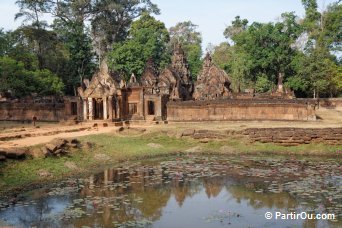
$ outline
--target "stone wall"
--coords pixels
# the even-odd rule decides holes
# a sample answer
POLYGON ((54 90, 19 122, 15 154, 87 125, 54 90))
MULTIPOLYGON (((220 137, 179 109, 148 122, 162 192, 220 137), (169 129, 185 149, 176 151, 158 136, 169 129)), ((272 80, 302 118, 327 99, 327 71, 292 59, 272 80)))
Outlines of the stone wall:
POLYGON ((242 134, 249 136, 251 142, 274 143, 286 146, 293 146, 302 144, 317 143, 322 143, 334 145, 342 145, 342 128, 324 128, 320 129, 314 128, 252 128, 250 129, 246 129, 242 134))
POLYGON ((187 129, 182 132, 182 137, 191 137, 198 140, 201 140, 201 142, 208 142, 208 139, 223 139, 245 137, 252 143, 256 142, 265 143, 273 143, 284 146, 295 146, 304 144, 317 143, 321 143, 333 145, 342 145, 342 128, 249 128, 242 130, 227 130, 221 131, 209 130, 201 129, 203 130, 187 129))
POLYGON ((202 101, 171 102, 167 104, 167 121, 212 121, 235 120, 306 120, 316 120, 314 106, 307 102, 294 100, 230 100, 202 101))
POLYGON ((319 100, 318 98, 319 104, 320 107, 331 108, 342 107, 342 98, 320 98, 319 100))
POLYGON ((66 97, 61 101, 41 100, 38 102, 34 100, 26 100, 8 101, 0 102, 0 121, 32 121, 33 117, 37 117, 37 121, 60 121, 67 120, 73 118, 77 118, 79 112, 80 112, 79 108, 80 106, 77 98, 66 97))

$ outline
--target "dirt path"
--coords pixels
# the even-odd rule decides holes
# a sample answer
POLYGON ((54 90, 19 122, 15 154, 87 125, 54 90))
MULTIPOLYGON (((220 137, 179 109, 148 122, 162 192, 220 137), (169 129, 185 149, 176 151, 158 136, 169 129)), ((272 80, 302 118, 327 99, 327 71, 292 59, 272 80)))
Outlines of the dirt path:
POLYGON ((4 148, 15 147, 25 147, 34 146, 34 145, 47 143, 56 138, 69 138, 78 137, 96 134, 107 133, 113 131, 117 128, 115 127, 103 127, 99 128, 93 128, 89 130, 80 131, 74 132, 67 132, 51 135, 41 136, 27 137, 22 139, 18 139, 7 141, 0 142, 0 147, 4 148))
MULTIPOLYGON (((190 129, 225 130, 240 130, 248 128, 268 128, 283 127, 306 128, 331 128, 342 127, 342 108, 332 109, 324 109, 322 108, 316 111, 317 116, 319 117, 317 121, 244 121, 204 122, 170 123, 166 125, 162 124, 158 125, 148 124, 149 123, 137 125, 135 126, 145 128, 150 132, 172 131, 173 133, 181 132, 185 129, 190 129)), ((70 126, 65 126, 57 124, 53 125, 41 126, 41 128, 32 128, 25 127, 24 132, 21 127, 15 128, 10 128, 5 131, 0 132, 0 136, 8 136, 22 134, 30 134, 22 138, 14 138, 7 141, 0 141, 0 147, 4 148, 13 147, 26 147, 46 143, 56 138, 71 138, 104 133, 108 133, 114 131, 119 127, 112 126, 104 127, 100 124, 98 128, 93 128, 91 123, 85 123, 85 124, 70 126)))

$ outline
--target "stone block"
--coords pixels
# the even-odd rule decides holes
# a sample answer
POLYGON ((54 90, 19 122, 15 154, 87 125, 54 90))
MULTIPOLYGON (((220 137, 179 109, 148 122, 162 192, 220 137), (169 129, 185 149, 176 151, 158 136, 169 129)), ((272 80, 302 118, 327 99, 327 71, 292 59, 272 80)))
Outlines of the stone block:
POLYGON ((56 151, 58 149, 56 145, 51 143, 49 143, 45 145, 45 147, 48 151, 52 153, 56 151))
POLYGON ((22 159, 26 157, 27 150, 22 148, 10 148, 6 149, 6 158, 15 159, 22 159))
POLYGON ((73 144, 79 144, 81 142, 77 139, 71 139, 70 143, 73 144))
POLYGON ((195 133, 201 133, 199 134, 206 133, 208 132, 208 130, 203 129, 201 130, 196 130, 195 133))
POLYGON ((6 157, 4 155, 0 155, 0 162, 2 162, 6 161, 6 157))
POLYGON ((207 134, 205 133, 195 133, 193 136, 194 139, 200 139, 207 138, 207 134))
POLYGON ((183 131, 182 136, 190 136, 194 135, 195 131, 194 129, 185 129, 187 130, 183 131))
POLYGON ((123 126, 123 122, 116 122, 115 121, 114 126, 119 127, 123 126))
POLYGON ((61 148, 68 143, 68 140, 59 138, 57 139, 55 139, 50 142, 50 143, 55 145, 57 148, 57 149, 61 148))
POLYGON ((44 154, 42 149, 40 148, 33 148, 29 150, 28 153, 30 155, 34 158, 43 158, 47 155, 44 154))

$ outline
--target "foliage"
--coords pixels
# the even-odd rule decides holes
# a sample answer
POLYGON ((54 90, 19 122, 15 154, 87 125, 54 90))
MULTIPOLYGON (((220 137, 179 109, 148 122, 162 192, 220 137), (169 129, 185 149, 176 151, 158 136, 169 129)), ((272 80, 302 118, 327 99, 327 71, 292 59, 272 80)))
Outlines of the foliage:
POLYGON ((248 20, 246 19, 240 19, 240 16, 236 16, 234 21, 232 21, 232 25, 228 26, 223 33, 226 39, 230 39, 234 40, 235 36, 246 30, 248 26, 248 20))
MULTIPOLYGON (((199 73, 202 63, 202 37, 195 24, 190 21, 181 22, 170 28, 169 35, 163 24, 147 14, 151 13, 159 14, 159 8, 149 0, 83 0, 79 1, 69 0, 16 0, 19 11, 14 18, 23 20, 22 26, 13 31, 6 32, 0 29, 0 57, 6 57, 13 69, 13 80, 17 80, 19 74, 22 80, 18 80, 18 85, 11 85, 19 95, 34 92, 41 93, 39 85, 44 84, 39 78, 49 76, 44 73, 39 73, 42 77, 36 77, 32 72, 49 72, 63 81, 65 94, 76 94, 76 88, 82 84, 84 78, 90 78, 99 62, 109 54, 111 68, 120 72, 127 78, 132 72, 140 76, 143 70, 147 59, 152 58, 160 69, 168 64, 171 51, 176 43, 181 43, 185 52, 193 78, 199 73), (43 20, 45 14, 49 14, 55 19, 52 26, 43 20), (36 90, 18 91, 25 88, 21 82, 25 81, 36 90), (13 66, 9 59, 16 61, 20 70, 13 66)), ((292 12, 282 14, 280 20, 274 23, 250 23, 238 15, 225 30, 223 35, 229 40, 213 49, 213 61, 230 75, 233 89, 237 91, 250 86, 258 86, 258 91, 265 91, 277 83, 278 75, 284 75, 285 84, 300 96, 337 96, 341 95, 342 6, 338 0, 319 12, 317 0, 301 0, 305 11, 305 18, 299 18, 292 12)), ((55 86, 51 93, 58 93, 61 86, 55 86)), ((12 83, 7 80, 1 87, 8 87, 5 83, 12 83)), ((46 84, 54 84, 53 80, 46 84)))
POLYGON ((322 34, 323 40, 325 40, 326 46, 329 50, 342 52, 342 5, 336 2, 328 6, 327 10, 325 11, 323 15, 324 19, 324 24, 322 34))
POLYGON ((114 44, 113 49, 109 54, 109 66, 114 70, 119 72, 124 75, 126 80, 128 80, 129 76, 133 73, 140 77, 143 72, 146 63, 149 58, 153 59, 156 66, 160 69, 164 68, 169 62, 170 56, 167 52, 167 44, 170 40, 168 32, 163 22, 158 21, 153 17, 147 14, 143 14, 140 19, 132 23, 131 29, 129 31, 129 38, 125 41, 114 44))
MULTIPOLYGON (((245 87, 254 83, 256 91, 260 92, 264 92, 268 91, 277 83, 278 75, 285 75, 285 85, 295 91, 297 95, 304 96, 334 96, 341 92, 341 83, 339 83, 341 76, 340 71, 341 67, 336 60, 328 51, 339 50, 341 43, 341 7, 339 3, 330 4, 325 12, 319 14, 316 0, 303 0, 303 5, 306 11, 306 15, 302 23, 293 12, 289 13, 283 13, 280 21, 276 23, 259 23, 255 22, 248 26, 248 20, 244 20, 237 16, 230 26, 227 27, 224 33, 226 38, 232 40, 234 45, 226 49, 225 54, 215 50, 214 57, 214 61, 220 62, 220 66, 224 68, 230 75, 232 79, 232 86, 234 90, 240 91, 240 87, 245 87), (303 53, 296 47, 296 43, 303 34, 308 34, 308 41, 303 53), (222 63, 215 55, 219 55, 224 59, 222 63)), ((216 49, 220 50, 218 46, 216 49)))
POLYGON ((59 78, 54 74, 47 70, 43 70, 29 71, 24 68, 24 64, 8 57, 0 57, 0 76, 1 80, 0 89, 1 92, 10 92, 13 96, 20 97, 34 93, 38 92, 40 96, 41 95, 54 95, 61 94, 63 90, 63 84, 59 78))
POLYGON ((310 54, 306 55, 302 55, 297 58, 295 62, 297 65, 295 66, 297 74, 294 78, 300 78, 306 85, 298 89, 302 90, 307 89, 307 95, 313 95, 313 97, 318 97, 321 95, 330 96, 340 90, 340 86, 336 85, 333 79, 340 77, 340 76, 337 70, 338 68, 331 55, 323 50, 313 49, 310 54))
POLYGON ((137 1, 139 0, 100 0, 94 2, 92 9, 92 17, 91 22, 94 39, 99 56, 102 57, 106 53, 111 50, 113 44, 117 42, 124 41, 127 36, 127 32, 134 19, 138 18, 140 16, 144 13, 152 13, 159 14, 159 10, 156 5, 149 0, 137 1))
POLYGON ((200 33, 196 30, 198 26, 194 24, 190 21, 183 22, 179 22, 173 27, 169 28, 170 38, 170 42, 169 47, 171 51, 177 44, 181 44, 184 51, 189 64, 190 71, 193 78, 195 78, 201 69, 202 63, 201 59, 202 53, 202 46, 201 48, 202 41, 202 37, 200 33))
POLYGON ((232 57, 232 48, 229 44, 228 42, 224 42, 218 45, 219 46, 214 47, 214 50, 212 54, 212 59, 215 64, 222 69, 223 69, 227 72, 230 72, 230 65, 232 57))
POLYGON ((267 75, 263 74, 260 75, 259 74, 255 83, 255 88, 256 92, 260 93, 264 93, 270 91, 272 88, 273 83, 268 79, 267 75))

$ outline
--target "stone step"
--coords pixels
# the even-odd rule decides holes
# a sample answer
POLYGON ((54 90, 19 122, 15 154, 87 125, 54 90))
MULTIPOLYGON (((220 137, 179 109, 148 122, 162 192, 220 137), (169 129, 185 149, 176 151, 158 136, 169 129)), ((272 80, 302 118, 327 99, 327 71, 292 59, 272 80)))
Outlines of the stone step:
POLYGON ((27 150, 22 148, 6 148, 4 149, 0 149, 0 156, 7 157, 5 158, 12 159, 22 159, 26 157, 27 150))

